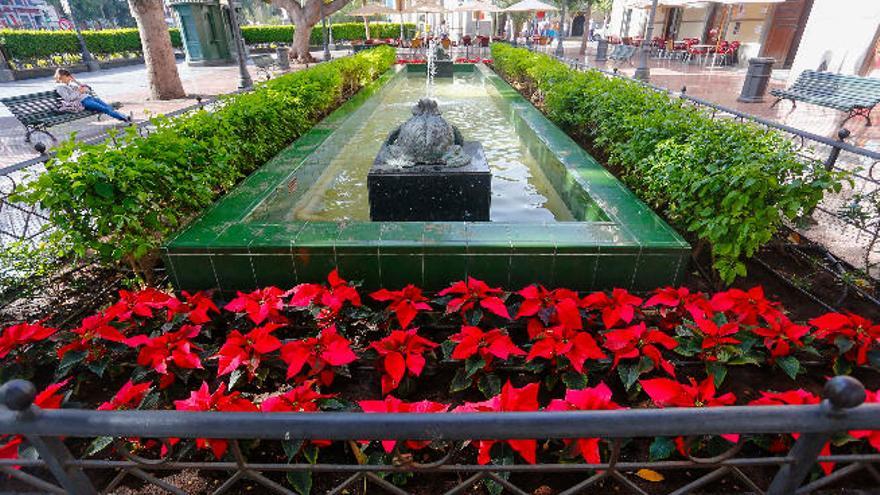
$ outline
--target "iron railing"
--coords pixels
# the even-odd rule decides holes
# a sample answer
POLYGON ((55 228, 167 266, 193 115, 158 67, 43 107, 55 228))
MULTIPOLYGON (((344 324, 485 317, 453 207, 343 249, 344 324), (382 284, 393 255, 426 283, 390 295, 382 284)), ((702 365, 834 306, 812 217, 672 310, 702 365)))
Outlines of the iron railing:
POLYGON ((306 413, 235 413, 227 412, 44 410, 34 407, 35 387, 29 382, 14 379, 0 387, 0 433, 20 435, 39 455, 32 459, 0 459, 0 471, 17 481, 51 493, 98 494, 95 479, 109 480, 101 491, 110 493, 129 476, 177 494, 186 492, 160 477, 161 473, 192 469, 227 473, 228 477, 212 493, 225 493, 245 479, 275 493, 296 493, 277 480, 280 473, 303 472, 332 479, 325 494, 356 493, 355 485, 368 484, 382 492, 402 495, 411 493, 388 480, 393 473, 455 477, 433 493, 467 493, 476 483, 491 479, 508 493, 528 495, 520 485, 531 477, 555 473, 577 481, 557 493, 568 495, 585 492, 599 483, 613 481, 629 493, 646 494, 633 473, 643 468, 661 472, 692 472, 683 486, 668 489, 665 493, 682 494, 697 492, 726 477, 753 493, 777 495, 810 492, 832 485, 839 486, 859 472, 863 486, 880 484, 880 453, 820 456, 820 451, 835 433, 851 430, 880 430, 880 403, 863 404, 866 394, 861 382, 841 375, 826 382, 822 404, 806 406, 743 406, 706 408, 639 409, 606 411, 439 414, 373 414, 338 412, 306 413), (256 439, 266 442, 300 440, 434 440, 433 446, 443 445, 432 462, 420 463, 399 454, 393 462, 384 464, 356 463, 256 462, 248 460, 241 442, 256 439), (462 448, 469 439, 561 439, 603 437, 611 450, 607 462, 474 465, 462 448), (625 460, 621 454, 624 439, 659 436, 698 436, 743 433, 732 448, 711 458, 690 457, 680 461, 625 460), (221 437, 228 440, 232 461, 183 461, 170 458, 144 458, 128 449, 126 440, 132 437, 173 438, 221 437), (801 433, 789 452, 778 456, 740 457, 748 435, 792 433, 801 433), (113 449, 105 457, 75 456, 69 445, 79 438, 113 437, 113 449), (835 462, 836 471, 803 484, 818 462, 835 462), (762 469, 776 470, 772 476, 753 476, 762 469), (111 476, 95 476, 95 471, 109 471, 111 476))

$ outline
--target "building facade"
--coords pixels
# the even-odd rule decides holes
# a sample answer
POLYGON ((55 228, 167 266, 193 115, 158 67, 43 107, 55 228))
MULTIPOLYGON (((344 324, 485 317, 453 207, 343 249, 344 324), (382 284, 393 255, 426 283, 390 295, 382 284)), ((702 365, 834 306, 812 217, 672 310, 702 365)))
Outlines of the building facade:
MULTIPOLYGON (((714 43, 719 39, 741 41, 740 64, 745 64, 749 58, 758 56, 771 57, 777 60, 775 68, 790 69, 793 77, 806 69, 818 69, 847 74, 869 75, 878 73, 878 38, 880 34, 880 0, 787 0, 777 3, 757 3, 753 0, 747 3, 733 4, 708 1, 692 2, 685 0, 659 0, 654 26, 654 36, 669 39, 699 38, 702 43, 714 43)), ((622 38, 644 36, 650 8, 633 7, 649 2, 634 2, 630 0, 614 0, 609 27, 605 34, 622 38)))
POLYGON ((60 29, 59 17, 54 7, 50 5, 44 0, 0 0, 0 27, 5 28, 30 29, 60 29))

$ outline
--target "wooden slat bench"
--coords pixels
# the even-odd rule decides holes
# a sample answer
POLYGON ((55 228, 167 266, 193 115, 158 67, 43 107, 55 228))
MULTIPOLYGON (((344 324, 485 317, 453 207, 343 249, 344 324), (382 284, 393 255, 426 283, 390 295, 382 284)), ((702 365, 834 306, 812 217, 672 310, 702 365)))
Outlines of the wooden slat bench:
POLYGON ((53 141, 57 141, 54 135, 48 131, 49 127, 77 120, 98 114, 100 119, 100 112, 85 110, 78 112, 70 112, 58 111, 62 98, 53 90, 22 95, 0 99, 0 100, 26 129, 25 141, 30 143, 32 134, 38 132, 48 135, 53 141))
POLYGON ((810 70, 806 70, 800 74, 795 82, 789 89, 774 89, 769 92, 778 99, 770 106, 771 108, 786 99, 791 101, 796 108, 796 101, 803 101, 849 113, 843 123, 856 116, 863 116, 867 121, 867 125, 871 126, 870 114, 873 108, 880 103, 880 79, 830 73, 810 70))

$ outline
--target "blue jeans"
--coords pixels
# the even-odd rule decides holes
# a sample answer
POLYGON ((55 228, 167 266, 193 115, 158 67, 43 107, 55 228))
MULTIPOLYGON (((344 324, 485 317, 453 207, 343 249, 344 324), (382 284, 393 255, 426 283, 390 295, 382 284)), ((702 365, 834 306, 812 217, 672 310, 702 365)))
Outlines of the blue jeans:
POLYGON ((80 101, 84 108, 88 110, 100 112, 122 121, 126 121, 129 119, 124 115, 119 113, 110 105, 98 98, 91 96, 89 96, 80 101))

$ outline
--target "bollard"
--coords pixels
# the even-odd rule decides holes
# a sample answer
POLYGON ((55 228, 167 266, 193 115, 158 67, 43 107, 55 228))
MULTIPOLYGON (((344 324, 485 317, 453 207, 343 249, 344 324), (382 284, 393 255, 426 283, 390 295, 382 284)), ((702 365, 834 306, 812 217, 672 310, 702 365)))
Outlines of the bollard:
POLYGON ((594 60, 597 63, 603 63, 607 61, 607 57, 608 41, 604 39, 599 39, 597 43, 597 49, 596 56, 594 60))

